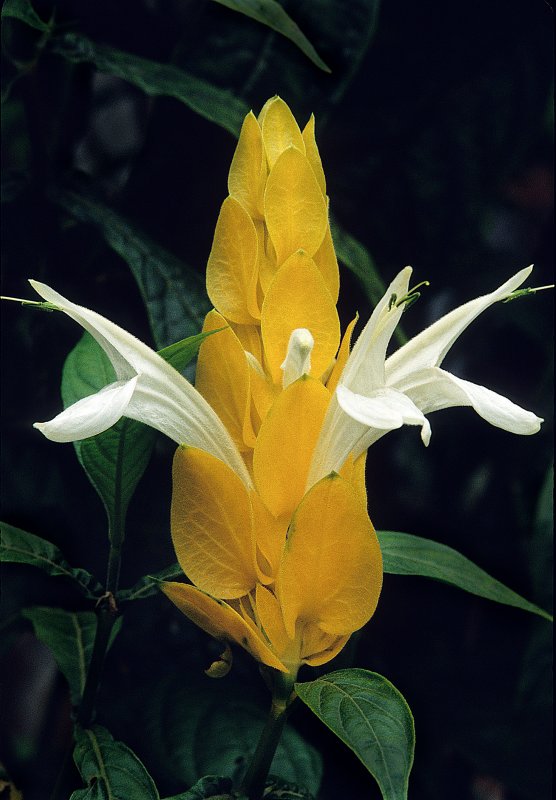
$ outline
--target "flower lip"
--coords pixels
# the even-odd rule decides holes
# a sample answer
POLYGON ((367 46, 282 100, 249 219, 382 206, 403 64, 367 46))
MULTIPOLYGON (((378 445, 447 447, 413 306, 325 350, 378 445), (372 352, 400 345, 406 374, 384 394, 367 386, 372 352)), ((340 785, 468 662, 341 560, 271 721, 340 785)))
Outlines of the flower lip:
POLYGON ((107 429, 123 415, 144 423, 162 432, 179 444, 184 443, 192 445, 212 454, 229 465, 249 488, 253 485, 247 467, 226 428, 213 409, 190 383, 158 354, 134 336, 94 311, 73 303, 45 284, 35 281, 29 281, 39 295, 59 308, 91 334, 107 355, 116 373, 116 383, 70 407, 49 423, 38 423, 38 428, 46 436, 54 432, 56 441, 73 441, 88 437, 107 429))

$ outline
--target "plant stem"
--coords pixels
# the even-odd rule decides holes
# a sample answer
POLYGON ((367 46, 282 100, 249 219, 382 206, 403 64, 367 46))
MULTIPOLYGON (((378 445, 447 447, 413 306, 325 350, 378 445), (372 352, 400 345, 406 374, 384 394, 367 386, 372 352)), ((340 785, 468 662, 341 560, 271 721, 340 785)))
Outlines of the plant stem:
MULTIPOLYGON (((93 716, 97 694, 102 674, 105 658, 109 645, 113 627, 118 617, 118 611, 115 600, 119 578, 121 558, 121 546, 119 542, 115 547, 111 542, 107 570, 106 593, 100 599, 97 614, 97 625, 91 658, 88 669, 82 698, 76 716, 76 723, 84 728, 90 725, 93 716)), ((66 754, 51 796, 51 800, 65 800, 68 796, 68 787, 71 783, 74 770, 73 762, 71 758, 72 746, 66 754)))
POLYGON ((270 711, 252 759, 242 783, 241 792, 251 800, 260 800, 273 759, 293 702, 292 692, 295 676, 280 673, 273 679, 273 695, 270 711))
POLYGON ((270 712, 243 782, 242 791, 251 800, 257 800, 261 797, 272 761, 287 718, 287 709, 276 705, 273 700, 270 712))

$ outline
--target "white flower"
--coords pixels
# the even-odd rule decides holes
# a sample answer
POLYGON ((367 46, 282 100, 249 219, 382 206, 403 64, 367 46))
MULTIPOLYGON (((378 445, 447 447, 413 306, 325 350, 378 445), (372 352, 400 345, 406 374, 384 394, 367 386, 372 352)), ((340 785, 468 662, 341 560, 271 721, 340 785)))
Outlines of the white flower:
POLYGON ((59 442, 75 441, 93 436, 109 428, 123 416, 140 421, 160 431, 179 444, 188 444, 212 454, 230 466, 249 488, 252 484, 245 463, 224 425, 211 407, 194 387, 159 355, 132 335, 95 312, 71 302, 45 284, 31 280, 31 284, 38 294, 64 312, 92 335, 108 356, 115 371, 117 380, 96 393, 80 400, 49 421, 33 425, 49 439, 59 442))
POLYGON ((355 459, 384 434, 405 424, 421 426, 421 439, 427 446, 430 440, 431 428, 424 414, 455 406, 471 406, 484 419, 491 424, 516 434, 532 434, 538 431, 543 420, 489 389, 460 378, 441 368, 444 358, 458 337, 477 316, 493 304, 508 297, 531 273, 532 267, 523 269, 493 292, 471 301, 450 312, 415 337, 386 359, 386 352, 389 342, 406 304, 399 299, 407 297, 411 268, 406 266, 394 279, 358 339, 343 370, 337 389, 330 403, 313 458, 308 480, 308 487, 331 471, 339 469, 351 452, 355 459))

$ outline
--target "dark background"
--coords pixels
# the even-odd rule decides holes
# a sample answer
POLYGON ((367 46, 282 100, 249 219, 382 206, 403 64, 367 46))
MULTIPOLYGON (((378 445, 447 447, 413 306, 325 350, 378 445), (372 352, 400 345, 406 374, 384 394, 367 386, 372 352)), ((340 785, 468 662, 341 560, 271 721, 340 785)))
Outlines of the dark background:
MULTIPOLYGON (((493 0, 455 4, 429 0, 283 3, 333 71, 323 74, 289 42, 260 25, 212 2, 76 2, 56 4, 57 35, 76 32, 96 42, 163 63, 172 63, 241 97, 256 112, 276 92, 288 102, 302 126, 312 111, 335 220, 366 247, 385 283, 408 262, 431 286, 403 320, 409 336, 456 305, 491 290, 528 263, 535 263, 531 286, 552 282, 552 22, 552 8, 542 0, 493 0)), ((136 86, 55 53, 37 32, 12 19, 3 25, 3 293, 31 298, 26 278, 42 279, 75 301, 99 311, 153 345, 142 295, 126 261, 108 245, 97 225, 80 221, 55 199, 68 187, 116 211, 202 277, 235 143, 234 136, 172 97, 149 97, 136 86)), ((518 610, 495 605, 424 579, 387 576, 377 614, 337 665, 353 664, 383 673, 405 694, 416 719, 417 749, 409 796, 417 800, 543 800, 551 795, 551 626, 518 610)), ((367 467, 370 515, 377 529, 406 531, 447 543, 545 609, 551 606, 552 298, 545 293, 491 309, 466 332, 446 361, 447 369, 506 395, 547 420, 536 437, 517 437, 489 426, 466 408, 434 414, 431 447, 424 449, 414 428, 393 432, 370 449, 367 467)), ((3 304, 2 488, 4 520, 57 543, 72 564, 82 565, 103 579, 107 552, 104 511, 69 446, 51 444, 30 427, 60 411, 59 384, 63 360, 81 333, 71 321, 13 304, 3 304)), ((46 649, 36 641, 18 609, 39 604, 74 609, 90 608, 72 589, 30 567, 5 566, 2 583, 3 643, 1 653, 7 724, 0 735, 1 759, 28 800, 45 797, 70 735, 68 692, 46 649)), ((183 790, 176 765, 154 740, 164 703, 179 706, 180 693, 214 658, 214 645, 161 597, 130 606, 110 656, 98 706, 98 720, 139 753, 163 793, 183 790)), ((130 507, 122 575, 123 587, 173 562, 168 521, 172 445, 162 438, 130 507)), ((302 708, 292 722, 326 757, 321 799, 379 797, 365 769, 302 708)), ((345 322, 357 310, 365 321, 371 306, 356 277, 343 268, 340 312, 345 322)), ((250 660, 237 652, 228 690, 259 678, 250 660)), ((47 20, 54 5, 37 1, 34 8, 47 20)), ((186 335, 178 323, 169 329, 169 342, 186 335)), ((186 292, 189 272, 177 290, 186 292)))

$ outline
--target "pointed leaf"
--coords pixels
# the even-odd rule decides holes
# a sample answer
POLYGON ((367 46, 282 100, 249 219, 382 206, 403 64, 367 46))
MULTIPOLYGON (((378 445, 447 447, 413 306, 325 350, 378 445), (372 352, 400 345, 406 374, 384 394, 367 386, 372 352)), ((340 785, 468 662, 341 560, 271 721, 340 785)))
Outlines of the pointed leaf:
POLYGON ((171 64, 164 64, 137 56, 108 46, 97 44, 79 33, 67 33, 51 41, 51 49, 73 63, 93 63, 100 72, 116 76, 133 84, 149 95, 173 97, 185 104, 193 111, 238 136, 243 119, 250 109, 230 92, 193 75, 171 64))
POLYGON ((295 684, 295 691, 303 702, 355 753, 379 784, 384 800, 407 800, 409 774, 412 767, 415 737, 413 720, 410 709, 400 692, 381 675, 362 669, 346 669, 330 673, 310 682, 295 684))
POLYGON ((74 584, 87 598, 94 599, 102 594, 103 588, 96 578, 83 569, 71 567, 59 549, 52 543, 39 537, 3 522, 0 525, 0 562, 7 563, 20 563, 38 567, 51 576, 60 576, 69 578, 74 584))
POLYGON ((145 302, 154 339, 157 347, 168 346, 180 339, 195 334, 201 329, 204 317, 210 306, 201 276, 170 253, 161 248, 124 218, 102 203, 74 192, 61 192, 55 196, 55 200, 77 219, 97 226, 108 244, 128 263, 145 302))
POLYGON ((121 742, 115 741, 106 729, 97 724, 88 729, 76 728, 75 739, 74 760, 83 780, 87 782, 90 788, 74 791, 69 800, 145 800, 159 800, 159 794, 151 777, 144 766, 131 749, 121 742))
POLYGON ((402 575, 420 575, 448 583, 476 595, 504 604, 520 608, 552 621, 552 616, 542 609, 522 597, 491 576, 460 553, 445 545, 420 537, 405 533, 386 531, 377 532, 383 556, 385 572, 402 575))
POLYGON ((158 351, 159 355, 163 357, 166 362, 179 372, 183 372, 188 365, 197 354, 202 343, 205 339, 223 329, 216 329, 187 337, 165 347, 158 351))
POLYGON ((325 72, 330 72, 330 70, 317 53, 315 49, 297 25, 287 14, 280 4, 275 0, 214 0, 218 3, 258 21, 276 31, 292 41, 313 63, 325 72))
MULTIPOLYGON (((51 649, 60 670, 68 682, 73 706, 77 706, 82 696, 92 652, 97 626, 97 615, 93 612, 69 612, 59 608, 36 607, 22 610, 21 614, 32 622, 36 637, 51 649)), ((112 632, 112 642, 122 623, 117 622, 112 632)))
POLYGON ((179 564, 176 563, 152 575, 148 575, 144 576, 129 589, 117 592, 117 600, 118 604, 132 600, 143 599, 158 593, 160 589, 159 584, 162 581, 171 581, 184 579, 184 574, 179 564))

